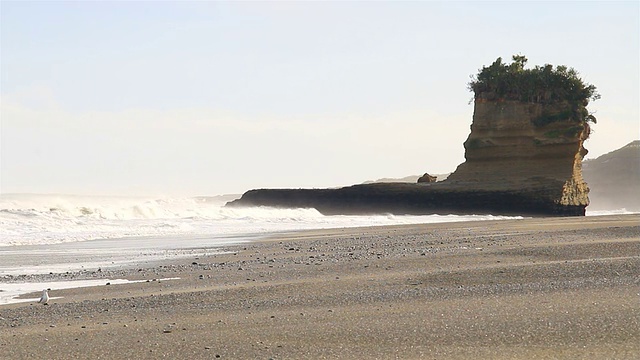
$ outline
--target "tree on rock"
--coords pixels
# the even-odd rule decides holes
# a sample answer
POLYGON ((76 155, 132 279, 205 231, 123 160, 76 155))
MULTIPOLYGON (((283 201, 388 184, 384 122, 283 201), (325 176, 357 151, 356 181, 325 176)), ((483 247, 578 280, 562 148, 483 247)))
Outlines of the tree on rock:
POLYGON ((564 120, 573 120, 581 123, 596 122, 596 118, 586 110, 586 106, 592 101, 599 99, 596 87, 583 81, 576 70, 563 65, 555 66, 547 64, 529 69, 524 69, 528 60, 524 55, 513 55, 511 64, 502 63, 502 58, 498 58, 489 66, 483 66, 476 75, 474 75, 468 85, 469 89, 474 92, 474 99, 499 100, 510 100, 546 104, 553 104, 568 103, 570 110, 563 114, 539 118, 536 125, 541 126, 552 122, 564 120))

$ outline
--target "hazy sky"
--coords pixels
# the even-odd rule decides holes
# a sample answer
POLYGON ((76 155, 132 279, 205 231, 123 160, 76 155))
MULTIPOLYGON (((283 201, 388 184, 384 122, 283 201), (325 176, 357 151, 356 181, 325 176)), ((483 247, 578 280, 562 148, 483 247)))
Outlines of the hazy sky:
POLYGON ((327 187, 353 184, 372 179, 453 171, 464 159, 463 141, 468 137, 473 111, 467 86, 470 75, 500 56, 507 60, 517 53, 528 56, 530 66, 548 63, 575 67, 586 81, 597 86, 603 98, 588 106, 599 120, 586 146, 593 158, 640 138, 639 101, 640 15, 639 2, 336 2, 198 2, 108 1, 40 2, 0 1, 1 131, 0 192, 174 195, 207 195, 242 192, 259 187, 327 187))

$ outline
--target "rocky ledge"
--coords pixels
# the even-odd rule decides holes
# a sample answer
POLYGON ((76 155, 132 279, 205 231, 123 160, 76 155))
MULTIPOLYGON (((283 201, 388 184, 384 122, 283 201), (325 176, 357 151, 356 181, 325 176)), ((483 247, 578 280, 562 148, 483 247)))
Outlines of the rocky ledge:
POLYGON ((365 184, 335 189, 261 189, 248 191, 239 199, 228 203, 227 206, 265 206, 283 208, 314 208, 326 215, 393 214, 399 215, 408 214, 481 214, 573 216, 584 215, 584 206, 565 206, 546 201, 540 194, 547 191, 541 187, 537 193, 533 187, 527 191, 505 190, 472 190, 443 183, 429 186, 405 183, 383 183, 381 184, 365 184))

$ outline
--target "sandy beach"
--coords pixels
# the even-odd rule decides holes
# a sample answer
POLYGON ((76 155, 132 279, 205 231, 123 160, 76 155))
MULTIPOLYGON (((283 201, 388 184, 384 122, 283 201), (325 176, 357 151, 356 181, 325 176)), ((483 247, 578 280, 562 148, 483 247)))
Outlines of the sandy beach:
MULTIPOLYGON (((46 358, 51 359, 379 359, 636 359, 640 358, 640 214, 566 218, 550 218, 340 229, 277 234, 261 241, 223 247, 227 254, 203 255, 127 268, 44 275, 4 276, 1 282, 41 281, 79 279, 123 279, 144 281, 130 284, 110 285, 49 291, 54 298, 47 307, 34 302, 0 305, 0 359, 46 358)), ((30 299, 40 294, 25 294, 30 299)))

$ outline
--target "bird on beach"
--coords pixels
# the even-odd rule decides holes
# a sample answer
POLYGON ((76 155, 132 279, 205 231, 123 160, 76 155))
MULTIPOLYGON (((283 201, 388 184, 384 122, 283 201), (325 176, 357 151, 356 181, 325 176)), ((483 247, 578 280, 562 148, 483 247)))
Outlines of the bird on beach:
POLYGON ((42 293, 42 295, 38 302, 38 303, 42 303, 44 305, 48 305, 49 298, 48 291, 47 289, 44 289, 42 293))

